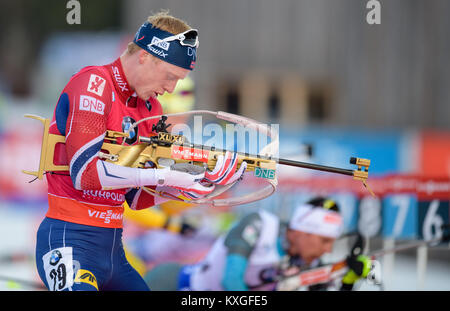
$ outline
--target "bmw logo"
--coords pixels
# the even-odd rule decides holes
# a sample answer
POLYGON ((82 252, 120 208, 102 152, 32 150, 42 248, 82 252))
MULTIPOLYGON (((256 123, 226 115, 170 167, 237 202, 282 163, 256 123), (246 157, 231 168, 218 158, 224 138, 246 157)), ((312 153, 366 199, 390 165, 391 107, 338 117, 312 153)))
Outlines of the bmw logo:
POLYGON ((54 250, 51 255, 50 258, 50 262, 49 260, 50 265, 55 266, 59 262, 62 257, 62 255, 60 251, 58 250, 54 250))

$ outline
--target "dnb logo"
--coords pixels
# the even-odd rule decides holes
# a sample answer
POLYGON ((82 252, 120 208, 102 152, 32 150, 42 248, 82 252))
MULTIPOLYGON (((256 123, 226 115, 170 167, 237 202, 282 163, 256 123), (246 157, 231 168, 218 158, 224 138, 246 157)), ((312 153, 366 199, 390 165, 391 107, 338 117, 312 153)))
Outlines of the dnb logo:
POLYGON ((58 250, 54 250, 52 253, 49 261, 50 265, 54 266, 58 264, 58 263, 62 257, 62 255, 60 251, 58 250))
MULTIPOLYGON (((129 137, 125 139, 125 143, 129 144, 130 145, 134 144, 137 140, 138 134, 138 127, 134 127, 129 133, 129 137)), ((136 122, 134 119, 128 116, 127 116, 123 118, 122 125, 122 131, 126 133, 130 129, 132 124, 136 122)))

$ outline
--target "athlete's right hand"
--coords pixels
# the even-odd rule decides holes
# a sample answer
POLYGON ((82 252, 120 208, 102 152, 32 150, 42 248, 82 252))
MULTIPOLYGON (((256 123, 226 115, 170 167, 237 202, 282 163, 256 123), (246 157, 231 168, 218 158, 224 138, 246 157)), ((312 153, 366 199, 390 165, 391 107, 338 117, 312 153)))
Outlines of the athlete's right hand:
POLYGON ((185 194, 190 194, 190 198, 197 199, 205 196, 209 194, 214 190, 215 186, 202 184, 200 182, 205 176, 205 169, 196 165, 185 163, 178 163, 162 169, 156 169, 156 173, 158 186, 168 186, 179 190, 185 194))

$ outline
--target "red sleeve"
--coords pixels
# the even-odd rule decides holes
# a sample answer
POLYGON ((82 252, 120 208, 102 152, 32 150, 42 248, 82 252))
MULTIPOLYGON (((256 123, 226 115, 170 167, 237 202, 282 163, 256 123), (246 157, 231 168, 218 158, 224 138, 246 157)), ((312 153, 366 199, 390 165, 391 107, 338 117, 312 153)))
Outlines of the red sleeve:
POLYGON ((99 180, 96 163, 100 160, 97 155, 101 148, 106 131, 107 117, 111 109, 112 92, 110 83, 103 71, 94 67, 83 71, 72 78, 63 91, 67 96, 69 103, 69 111, 66 124, 66 149, 69 166, 70 175, 75 188, 79 190, 88 189, 96 190, 102 188, 99 180))

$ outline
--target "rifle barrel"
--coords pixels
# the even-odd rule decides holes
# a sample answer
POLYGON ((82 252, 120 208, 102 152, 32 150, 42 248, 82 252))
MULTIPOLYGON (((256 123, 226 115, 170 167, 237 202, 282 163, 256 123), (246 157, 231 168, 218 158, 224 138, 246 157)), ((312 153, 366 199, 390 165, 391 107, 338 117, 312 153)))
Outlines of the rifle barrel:
POLYGON ((433 246, 433 244, 437 244, 440 242, 446 242, 449 240, 450 236, 448 235, 444 235, 443 237, 439 237, 428 241, 424 240, 407 243, 402 244, 392 248, 387 249, 383 249, 376 251, 372 252, 369 256, 369 257, 374 258, 380 257, 390 253, 393 253, 410 249, 416 248, 422 246, 433 246))
MULTIPOLYGON (((350 169, 346 169, 304 162, 286 159, 268 157, 266 156, 247 154, 249 153, 236 152, 240 155, 245 156, 249 156, 262 159, 275 161, 278 164, 291 166, 310 169, 352 176, 354 175, 354 171, 350 169)), ((185 144, 181 144, 173 143, 176 145, 189 148, 193 148, 201 150, 221 152, 225 153, 227 150, 217 148, 203 145, 185 142, 185 144)), ((150 143, 162 143, 166 144, 168 142, 161 142, 158 138, 158 136, 148 137, 142 137, 141 135, 140 140, 141 142, 150 143)), ((231 152, 235 152, 237 151, 229 151, 231 152)))
POLYGON ((273 159, 280 164, 292 166, 317 170, 335 173, 347 175, 353 176, 353 170, 334 167, 315 164, 304 162, 285 159, 273 159))

